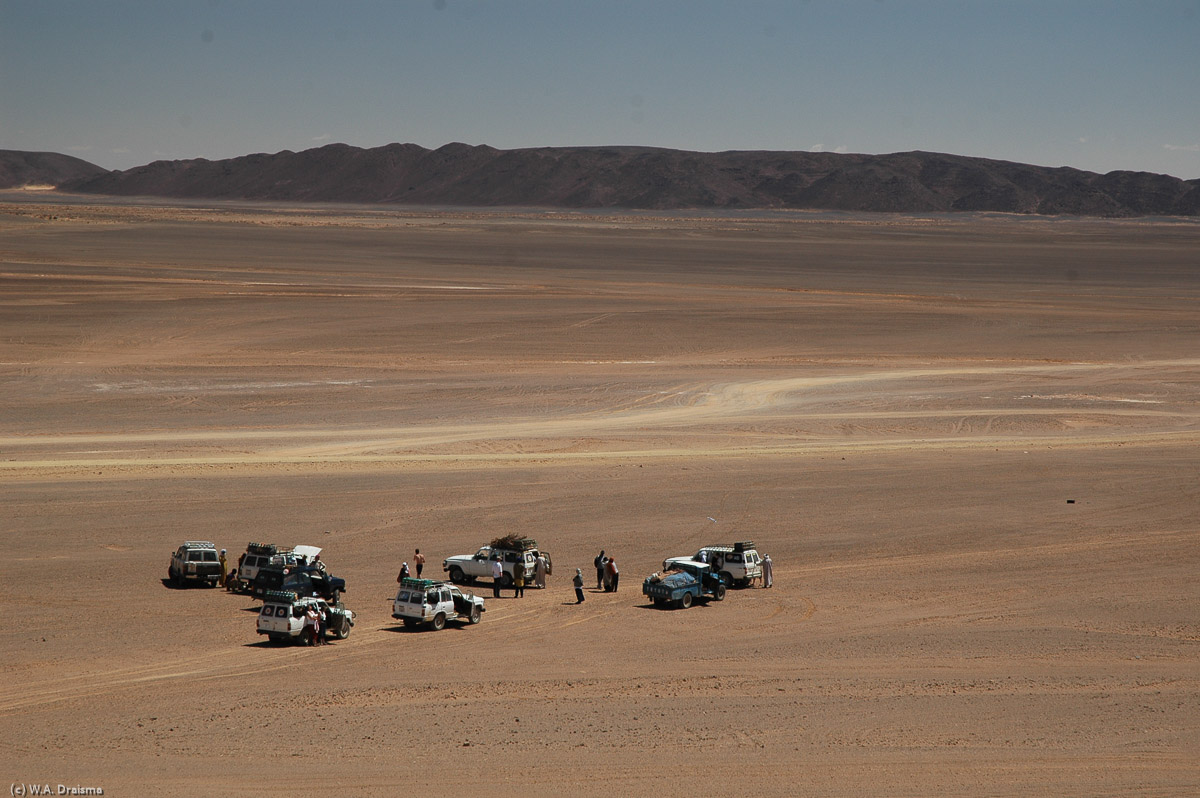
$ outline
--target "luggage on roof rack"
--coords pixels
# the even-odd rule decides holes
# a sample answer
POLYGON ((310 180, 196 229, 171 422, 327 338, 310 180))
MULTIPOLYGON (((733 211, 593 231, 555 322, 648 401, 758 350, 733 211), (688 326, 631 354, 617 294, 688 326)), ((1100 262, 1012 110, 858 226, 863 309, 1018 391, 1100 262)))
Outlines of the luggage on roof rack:
POLYGON ((752 541, 742 541, 738 542, 735 542, 733 549, 739 552, 751 549, 756 549, 755 543, 752 541))
POLYGON ((537 549, 537 543, 535 539, 529 538, 519 537, 515 534, 510 534, 493 540, 490 544, 492 548, 510 550, 527 551, 537 549))
POLYGON ((425 590, 438 583, 437 580, 407 577, 402 580, 401 584, 402 588, 413 590, 425 590))
POLYGON ((247 547, 247 551, 251 554, 273 556, 278 552, 277 544, 265 544, 250 542, 247 547))
POLYGON ((294 603, 297 599, 297 595, 294 591, 268 590, 264 592, 263 599, 265 603, 285 603, 289 604, 294 603))

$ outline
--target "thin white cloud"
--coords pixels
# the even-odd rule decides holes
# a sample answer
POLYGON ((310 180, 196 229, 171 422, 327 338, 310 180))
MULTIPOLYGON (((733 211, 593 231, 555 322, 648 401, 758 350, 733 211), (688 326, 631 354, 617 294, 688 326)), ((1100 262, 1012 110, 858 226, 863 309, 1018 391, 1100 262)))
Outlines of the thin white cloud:
POLYGON ((1194 143, 1196 144, 1184 145, 1163 144, 1164 149, 1172 151, 1195 152, 1200 152, 1200 143, 1194 143))
POLYGON ((833 152, 838 153, 845 153, 848 151, 848 147, 845 145, 840 145, 834 148, 833 152))
POLYGON ((824 143, 818 143, 810 146, 810 152, 822 152, 824 149, 824 143))
POLYGON ((316 142, 324 141, 328 140, 332 138, 330 134, 321 134, 323 135, 315 136, 310 140, 316 142))

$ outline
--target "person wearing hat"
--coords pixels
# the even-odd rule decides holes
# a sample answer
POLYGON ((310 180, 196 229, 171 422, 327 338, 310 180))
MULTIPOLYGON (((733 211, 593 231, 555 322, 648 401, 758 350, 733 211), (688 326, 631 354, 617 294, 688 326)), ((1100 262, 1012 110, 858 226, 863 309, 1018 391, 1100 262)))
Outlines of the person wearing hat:
POLYGON ((402 582, 404 579, 409 577, 409 567, 407 562, 403 562, 397 580, 398 583, 402 582))
POLYGON ((573 585, 577 599, 576 604, 581 604, 585 599, 583 589, 584 582, 581 569, 577 567, 575 576, 573 579, 573 585))
POLYGON ((220 572, 219 585, 225 588, 226 584, 227 563, 226 549, 221 549, 219 556, 220 572))

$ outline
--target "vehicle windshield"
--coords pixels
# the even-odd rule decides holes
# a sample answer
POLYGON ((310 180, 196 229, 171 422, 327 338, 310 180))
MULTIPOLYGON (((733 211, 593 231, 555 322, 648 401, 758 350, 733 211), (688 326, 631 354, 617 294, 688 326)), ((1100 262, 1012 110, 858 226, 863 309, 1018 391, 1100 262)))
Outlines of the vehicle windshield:
POLYGON ((300 573, 298 574, 290 574, 283 580, 282 589, 295 591, 298 595, 307 595, 313 592, 313 580, 308 574, 300 573))

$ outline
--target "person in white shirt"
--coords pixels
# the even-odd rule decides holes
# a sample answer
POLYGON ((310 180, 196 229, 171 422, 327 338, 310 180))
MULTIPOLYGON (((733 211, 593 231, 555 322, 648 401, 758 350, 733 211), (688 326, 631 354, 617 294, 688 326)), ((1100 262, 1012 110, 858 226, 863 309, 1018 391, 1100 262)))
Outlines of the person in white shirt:
POLYGON ((500 591, 503 575, 503 565, 499 558, 492 560, 493 594, 494 598, 500 598, 500 591))
POLYGON ((535 587, 544 589, 546 586, 546 571, 547 567, 544 555, 539 554, 535 562, 535 587))

